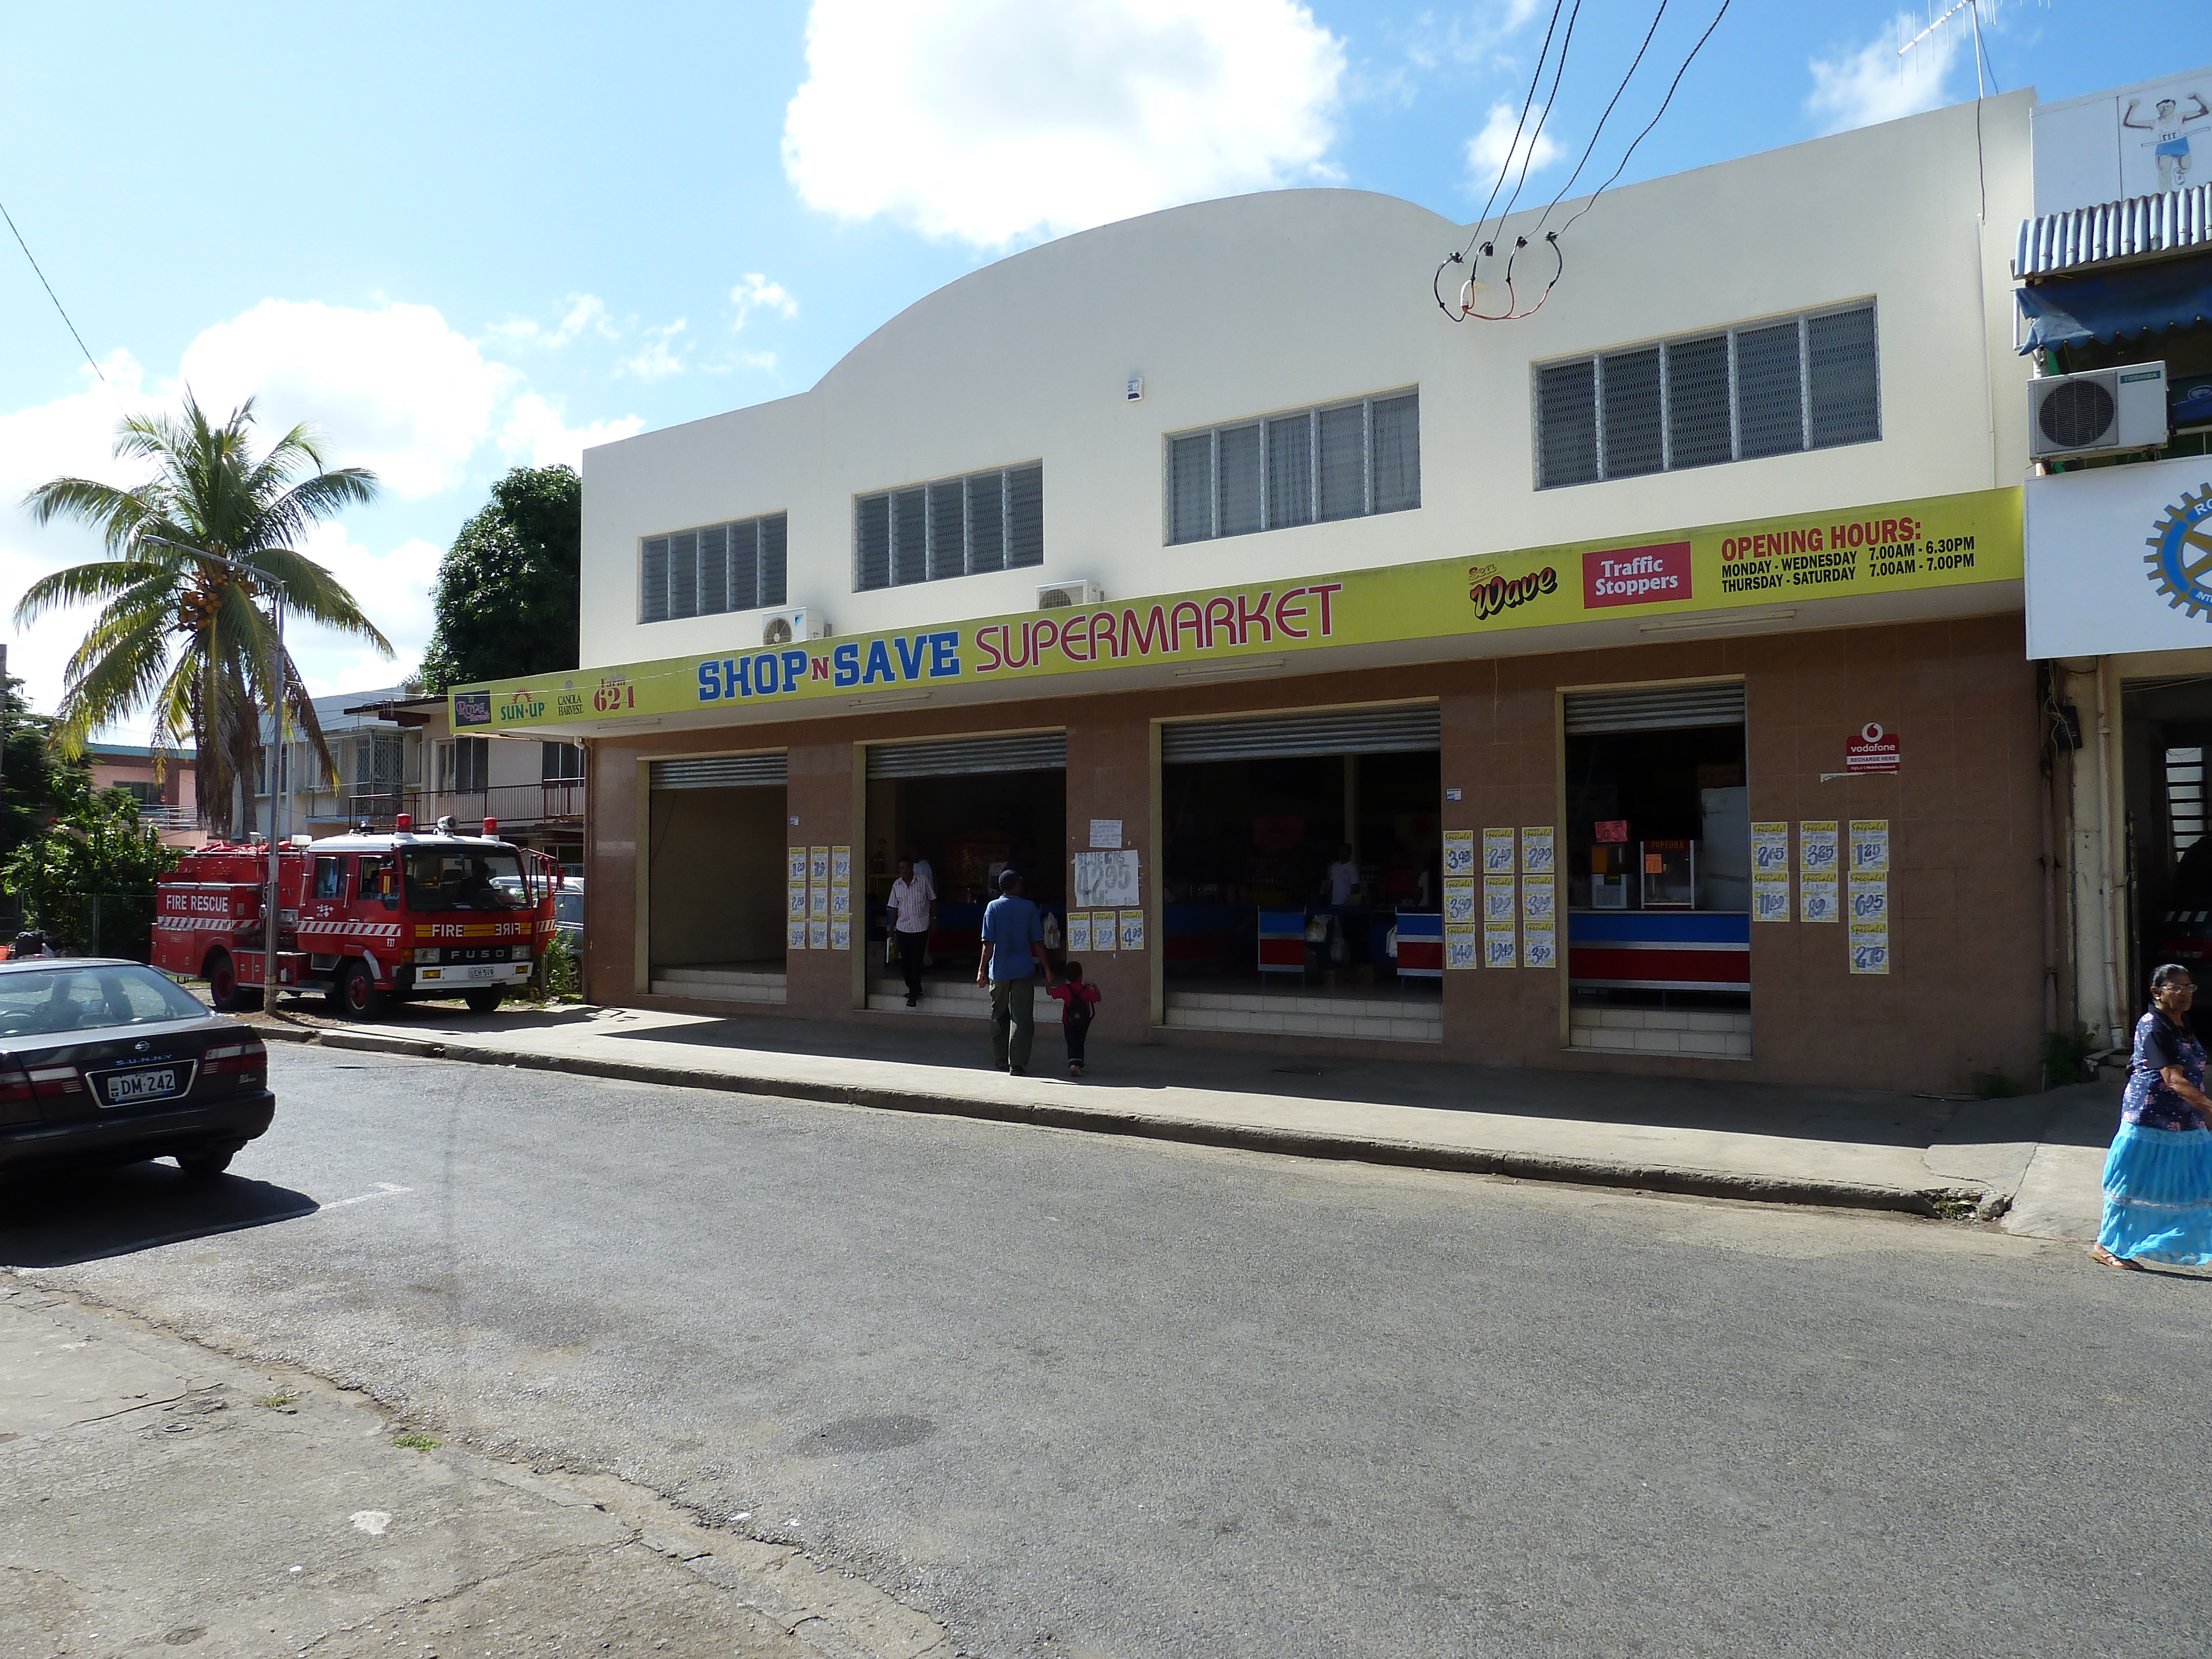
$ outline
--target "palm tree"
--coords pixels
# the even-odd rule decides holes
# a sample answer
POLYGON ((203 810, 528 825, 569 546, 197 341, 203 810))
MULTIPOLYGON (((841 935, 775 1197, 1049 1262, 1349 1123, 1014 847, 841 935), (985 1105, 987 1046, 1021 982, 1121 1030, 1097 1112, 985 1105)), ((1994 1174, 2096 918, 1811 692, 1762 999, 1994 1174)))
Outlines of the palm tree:
POLYGON ((314 522, 377 496, 376 475, 359 467, 325 471, 312 430, 296 426, 257 459, 249 447, 252 399, 215 426, 187 391, 182 416, 132 416, 118 426, 114 455, 155 462, 154 477, 131 489, 78 477, 58 477, 30 491, 23 503, 40 525, 58 517, 80 520, 102 532, 106 556, 49 574, 30 586, 14 613, 19 628, 59 606, 100 601, 102 608, 68 665, 56 726, 56 744, 73 757, 107 724, 149 709, 157 755, 190 738, 197 750, 198 794, 217 833, 254 830, 253 780, 262 745, 261 710, 283 705, 313 747, 326 778, 337 773, 312 703, 275 623, 276 605, 392 655, 392 647, 336 577, 292 545, 314 522), (242 819, 234 823, 234 785, 241 779, 242 819))

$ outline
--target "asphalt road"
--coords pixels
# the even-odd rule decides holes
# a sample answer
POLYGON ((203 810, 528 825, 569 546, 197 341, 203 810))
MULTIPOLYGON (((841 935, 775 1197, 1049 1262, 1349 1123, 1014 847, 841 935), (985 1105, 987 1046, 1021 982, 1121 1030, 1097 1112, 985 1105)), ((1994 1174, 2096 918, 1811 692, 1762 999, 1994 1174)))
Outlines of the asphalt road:
POLYGON ((488 1448, 616 1469, 758 1535, 794 1539, 944 1619, 975 1654, 1259 1659, 1560 1655, 2167 1655, 2199 1650, 2212 1623, 2212 1477, 2203 1452, 2212 1279, 2097 1271, 2078 1249, 1905 1218, 1759 1208, 1346 1165, 433 1062, 277 1049, 278 1124, 215 1188, 193 1193, 165 1165, 52 1184, 0 1198, 0 1258, 233 1348, 362 1386, 488 1448))

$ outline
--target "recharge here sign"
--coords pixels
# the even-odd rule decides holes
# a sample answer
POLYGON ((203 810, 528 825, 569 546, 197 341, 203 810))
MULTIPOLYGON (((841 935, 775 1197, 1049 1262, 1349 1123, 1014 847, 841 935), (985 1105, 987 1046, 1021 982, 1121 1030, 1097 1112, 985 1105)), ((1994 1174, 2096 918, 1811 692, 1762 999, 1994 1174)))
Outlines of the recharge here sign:
POLYGON ((1133 599, 768 648, 745 648, 455 690, 450 706, 455 729, 523 729, 627 716, 763 707, 908 687, 1030 679, 1164 662, 1182 664, 1306 652, 1331 646, 1437 639, 1565 624, 1628 614, 1718 611, 1797 600, 2020 580, 2022 574, 2021 492, 2017 488, 1759 521, 1133 599))

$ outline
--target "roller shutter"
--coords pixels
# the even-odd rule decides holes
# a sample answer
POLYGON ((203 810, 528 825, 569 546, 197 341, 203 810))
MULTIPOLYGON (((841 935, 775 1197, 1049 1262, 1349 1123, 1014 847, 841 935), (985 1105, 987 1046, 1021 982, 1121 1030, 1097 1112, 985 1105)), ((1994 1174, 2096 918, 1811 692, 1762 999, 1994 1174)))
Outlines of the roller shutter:
POLYGON ((1565 700, 1565 733, 1572 735, 1742 725, 1745 719, 1745 692, 1741 682, 1652 687, 1568 693, 1565 700))
POLYGON ((652 763, 650 771, 651 787, 657 790, 785 786, 787 779, 787 755, 781 750, 775 753, 668 760, 652 763))
POLYGON ((1433 751, 1440 747, 1440 710, 1436 704, 1315 712, 1223 720, 1173 723, 1162 728, 1162 760, 1170 764, 1261 757, 1318 757, 1340 754, 1433 751))
POLYGON ((1067 762, 1065 732, 1050 732, 870 746, 867 752, 867 775, 871 780, 1064 769, 1067 762))

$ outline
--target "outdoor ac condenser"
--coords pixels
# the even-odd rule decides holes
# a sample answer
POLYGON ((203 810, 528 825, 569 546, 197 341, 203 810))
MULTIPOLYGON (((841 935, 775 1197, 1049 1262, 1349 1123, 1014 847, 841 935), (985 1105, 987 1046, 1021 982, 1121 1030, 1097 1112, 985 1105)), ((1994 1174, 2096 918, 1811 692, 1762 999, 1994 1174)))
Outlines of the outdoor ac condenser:
POLYGON ((766 613, 763 620, 762 645, 771 647, 827 637, 830 630, 826 623, 802 607, 766 613))
POLYGON ((1064 608, 1097 603, 1103 599, 1103 588, 1097 583, 1085 579, 1039 586, 1036 591, 1038 609, 1064 608))
POLYGON ((2038 459, 2087 455, 2161 445, 2167 436, 2166 375, 2164 362, 2132 364, 2034 380, 2029 384, 2029 429, 2031 456, 2038 459))

